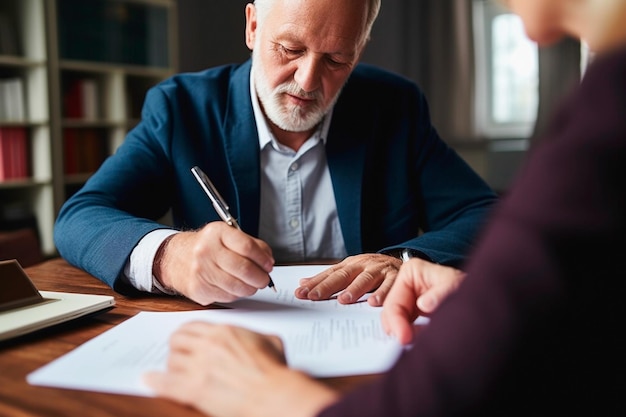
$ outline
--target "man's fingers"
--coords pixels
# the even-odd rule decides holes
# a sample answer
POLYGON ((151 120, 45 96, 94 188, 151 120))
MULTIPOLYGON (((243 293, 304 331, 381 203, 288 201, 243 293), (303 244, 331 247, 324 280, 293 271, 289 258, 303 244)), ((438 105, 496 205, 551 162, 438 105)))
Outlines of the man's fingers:
POLYGON ((351 267, 346 267, 342 268, 336 268, 328 274, 323 273, 322 277, 317 276, 310 279, 310 281, 296 290, 296 296, 316 301, 328 299, 335 294, 348 286, 352 280, 352 277, 354 273, 351 267))

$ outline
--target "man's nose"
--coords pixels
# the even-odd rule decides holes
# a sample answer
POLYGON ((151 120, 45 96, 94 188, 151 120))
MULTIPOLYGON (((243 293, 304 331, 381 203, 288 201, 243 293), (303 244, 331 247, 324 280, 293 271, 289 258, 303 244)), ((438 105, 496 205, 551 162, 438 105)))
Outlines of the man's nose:
POLYGON ((302 58, 298 64, 298 67, 294 76, 294 79, 301 89, 307 92, 312 92, 320 87, 323 69, 321 61, 321 58, 311 54, 302 58))

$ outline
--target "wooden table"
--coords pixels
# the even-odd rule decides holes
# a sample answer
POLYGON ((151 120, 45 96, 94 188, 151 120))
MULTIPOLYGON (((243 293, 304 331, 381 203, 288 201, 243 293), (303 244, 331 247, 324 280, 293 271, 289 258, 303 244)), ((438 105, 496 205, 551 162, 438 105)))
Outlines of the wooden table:
MULTIPOLYGON (((65 389, 31 386, 26 381, 26 375, 44 365, 61 356, 94 337, 142 311, 173 311, 196 310, 206 308, 184 298, 150 295, 133 298, 125 297, 115 293, 99 280, 72 266, 59 257, 25 269, 39 290, 74 292, 113 295, 117 305, 111 310, 92 316, 82 318, 12 340, 0 343, 0 417, 60 416, 118 417, 127 416, 174 416, 178 417, 203 416, 200 412, 164 399, 102 393, 65 389)), ((366 376, 322 379, 322 381, 344 392, 377 376, 366 376)))

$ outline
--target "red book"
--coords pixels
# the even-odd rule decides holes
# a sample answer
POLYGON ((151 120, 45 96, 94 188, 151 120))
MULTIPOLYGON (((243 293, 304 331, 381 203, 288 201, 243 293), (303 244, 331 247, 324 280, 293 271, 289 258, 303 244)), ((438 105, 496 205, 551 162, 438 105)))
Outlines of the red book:
POLYGON ((28 178, 28 140, 26 128, 22 127, 11 127, 12 135, 13 157, 14 155, 12 171, 13 173, 12 178, 19 179, 28 178))
POLYGON ((71 80, 64 94, 64 114, 66 118, 73 118, 89 120, 97 120, 99 112, 98 90, 97 82, 93 79, 86 78, 84 79, 75 79, 71 80))
POLYGON ((4 127, 0 129, 0 180, 7 180, 11 179, 24 178, 28 177, 29 168, 28 161, 28 140, 26 127, 4 127))
POLYGON ((81 143, 81 156, 80 171, 83 173, 91 173, 95 171, 99 165, 98 144, 100 141, 96 130, 92 129, 86 129, 81 131, 81 135, 80 139, 81 143))
POLYGON ((7 131, 5 131, 9 128, 4 128, 0 127, 0 181, 6 180, 10 178, 10 161, 11 157, 10 150, 9 135, 7 131))
POLYGON ((70 83, 64 94, 64 117, 69 118, 83 118, 82 109, 83 106, 82 101, 81 85, 80 80, 76 79, 70 81, 70 83))

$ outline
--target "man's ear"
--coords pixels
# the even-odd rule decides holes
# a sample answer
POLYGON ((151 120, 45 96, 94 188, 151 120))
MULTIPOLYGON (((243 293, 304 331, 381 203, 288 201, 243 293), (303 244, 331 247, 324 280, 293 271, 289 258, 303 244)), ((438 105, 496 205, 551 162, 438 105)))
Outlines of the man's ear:
POLYGON ((253 3, 247 3, 245 10, 246 22, 245 35, 245 39, 247 47, 251 50, 253 50, 255 44, 257 24, 257 19, 256 8, 253 3))

